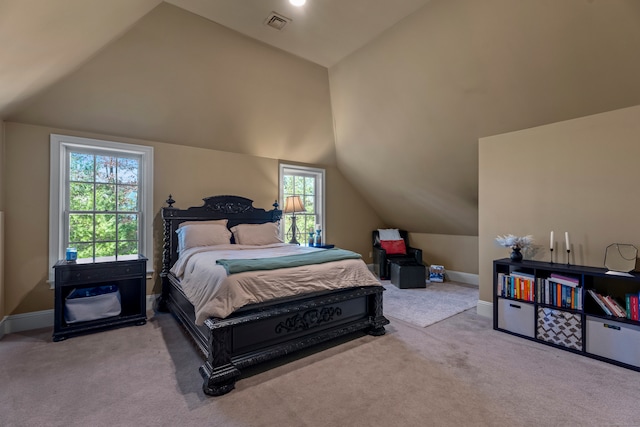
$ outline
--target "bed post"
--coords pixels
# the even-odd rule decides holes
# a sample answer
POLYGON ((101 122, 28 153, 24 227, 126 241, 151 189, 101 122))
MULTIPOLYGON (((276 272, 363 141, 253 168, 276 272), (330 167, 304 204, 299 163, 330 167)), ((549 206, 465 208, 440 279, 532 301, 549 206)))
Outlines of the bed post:
POLYGON ((211 319, 206 319, 204 324, 209 330, 209 350, 206 362, 200 368, 200 372, 204 380, 203 386, 203 390, 207 395, 218 396, 228 393, 235 388, 235 384, 241 373, 232 362, 230 351, 232 347, 231 338, 232 329, 218 327, 211 319))
POLYGON ((371 304, 370 308, 371 308, 370 312, 374 314, 372 321, 372 325, 367 331, 368 334, 374 336, 379 336, 384 335, 386 331, 384 326, 390 322, 385 318, 383 314, 383 295, 384 287, 381 291, 377 292, 370 297, 369 303, 371 304))
POLYGON ((168 207, 162 207, 163 232, 162 268, 160 274, 162 286, 161 295, 158 301, 158 310, 162 312, 169 312, 168 303, 169 286, 168 277, 171 259, 170 247, 171 241, 171 225, 168 219, 171 215, 171 210, 177 209, 172 206, 175 202, 170 194, 166 201, 168 207))

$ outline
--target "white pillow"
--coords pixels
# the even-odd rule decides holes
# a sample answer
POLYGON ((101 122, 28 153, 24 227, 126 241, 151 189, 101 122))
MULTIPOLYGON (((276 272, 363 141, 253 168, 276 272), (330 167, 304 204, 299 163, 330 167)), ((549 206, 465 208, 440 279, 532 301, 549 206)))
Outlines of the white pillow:
POLYGON ((398 229, 378 229, 379 234, 379 238, 381 241, 386 240, 402 240, 402 237, 401 237, 398 229))
POLYGON ((225 225, 217 224, 194 224, 181 227, 175 232, 178 234, 178 251, 180 252, 193 247, 206 246, 210 246, 230 243, 231 233, 225 225))
POLYGON ((231 228, 236 243, 244 245, 265 245, 275 243, 283 243, 279 236, 279 231, 277 223, 265 223, 263 224, 239 224, 231 228))

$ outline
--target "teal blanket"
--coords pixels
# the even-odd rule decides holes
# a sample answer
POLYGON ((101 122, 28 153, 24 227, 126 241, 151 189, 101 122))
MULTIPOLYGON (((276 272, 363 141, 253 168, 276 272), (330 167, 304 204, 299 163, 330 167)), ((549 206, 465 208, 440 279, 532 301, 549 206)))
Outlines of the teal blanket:
POLYGON ((269 258, 253 259, 220 259, 215 262, 218 264, 224 266, 228 274, 259 270, 270 270, 295 267, 312 264, 317 264, 348 259, 360 259, 361 255, 351 251, 335 248, 325 250, 309 252, 309 253, 269 258))

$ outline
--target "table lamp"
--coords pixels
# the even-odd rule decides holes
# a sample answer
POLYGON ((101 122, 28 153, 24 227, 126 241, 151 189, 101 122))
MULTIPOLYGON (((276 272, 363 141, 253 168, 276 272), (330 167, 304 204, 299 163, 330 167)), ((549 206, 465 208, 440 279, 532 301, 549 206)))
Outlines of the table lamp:
POLYGON ((292 237, 289 243, 295 244, 299 244, 296 238, 297 231, 296 218, 295 213, 302 212, 306 212, 303 204, 299 196, 288 196, 285 200, 285 206, 284 213, 292 213, 292 224, 291 228, 292 232, 292 237))

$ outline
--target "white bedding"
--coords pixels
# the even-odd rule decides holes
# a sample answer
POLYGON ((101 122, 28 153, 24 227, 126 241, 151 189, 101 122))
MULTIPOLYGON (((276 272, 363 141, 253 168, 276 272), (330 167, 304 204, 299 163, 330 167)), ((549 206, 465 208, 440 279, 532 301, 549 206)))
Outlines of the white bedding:
POLYGON ((204 247, 196 247, 183 251, 171 271, 176 277, 180 278, 183 291, 195 308, 196 316, 196 324, 201 325, 206 318, 213 317, 224 318, 245 305, 313 292, 360 286, 375 286, 380 284, 361 259, 354 259, 290 268, 244 272, 227 276, 225 268, 215 262, 219 259, 254 259, 292 255, 325 249, 305 247, 283 243, 270 244, 272 245, 255 246, 230 244, 204 247))

